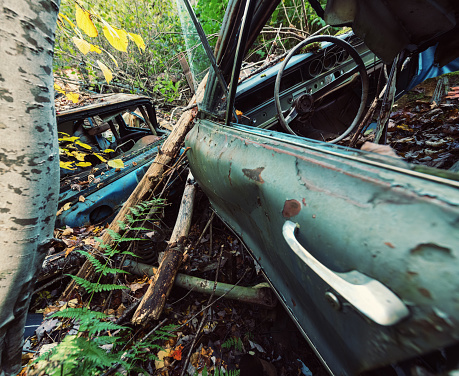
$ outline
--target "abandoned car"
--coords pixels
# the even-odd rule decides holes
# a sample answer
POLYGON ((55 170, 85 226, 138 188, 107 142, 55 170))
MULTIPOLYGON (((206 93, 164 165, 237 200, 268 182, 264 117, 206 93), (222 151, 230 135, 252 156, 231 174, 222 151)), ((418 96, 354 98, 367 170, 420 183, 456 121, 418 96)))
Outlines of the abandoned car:
POLYGON ((59 112, 56 116, 58 125, 61 169, 61 180, 58 215, 56 219, 56 227, 67 225, 73 227, 109 221, 129 196, 148 169, 169 131, 159 126, 156 116, 155 108, 148 97, 126 94, 110 94, 95 97, 93 103, 59 112))
MULTIPOLYGON (((458 369, 459 307, 459 276, 457 262, 459 255, 459 174, 411 164, 402 160, 337 144, 359 134, 358 126, 374 99, 382 92, 382 102, 388 104, 418 76, 420 53, 439 42, 437 52, 444 59, 443 37, 456 27, 458 6, 449 1, 430 2, 329 1, 324 12, 315 0, 310 2, 331 24, 353 26, 357 35, 314 37, 300 44, 278 64, 259 71, 239 83, 242 60, 279 1, 247 0, 230 0, 214 56, 187 0, 180 3, 182 24, 193 47, 199 34, 209 59, 207 84, 194 127, 187 136, 188 158, 193 175, 210 200, 216 213, 244 242, 294 321, 329 372, 336 375, 383 374, 409 375, 458 369), (311 42, 320 43, 319 54, 303 50, 311 42), (377 91, 375 83, 385 75, 383 85, 377 91), (385 70, 384 63, 392 63, 385 70)), ((384 143, 388 115, 383 112, 376 126, 380 143, 384 143)), ((188 52, 191 69, 199 69, 202 56, 196 48, 188 52)))

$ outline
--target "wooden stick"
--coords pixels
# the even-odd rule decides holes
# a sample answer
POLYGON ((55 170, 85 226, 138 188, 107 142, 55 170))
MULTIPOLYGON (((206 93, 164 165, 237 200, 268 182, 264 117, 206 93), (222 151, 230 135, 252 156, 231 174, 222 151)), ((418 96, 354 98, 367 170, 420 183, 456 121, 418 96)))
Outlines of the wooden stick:
POLYGON ((189 232, 191 225, 191 220, 196 189, 194 179, 190 171, 188 176, 179 211, 177 220, 168 246, 156 274, 151 278, 149 287, 131 320, 132 324, 144 324, 151 319, 154 320, 160 316, 167 298, 174 283, 177 272, 183 258, 183 244, 189 232))
MULTIPOLYGON (((248 303, 260 305, 270 308, 276 307, 277 300, 270 287, 263 284, 252 287, 245 287, 218 282, 215 291, 215 296, 223 296, 226 298, 248 303)), ((205 294, 211 294, 213 290, 214 281, 211 281, 196 277, 187 275, 181 273, 177 273, 174 285, 186 289, 205 294)), ((145 264, 137 262, 128 259, 123 265, 125 269, 134 274, 141 276, 147 275, 151 277, 157 273, 158 268, 145 264)))
MULTIPOLYGON (((177 124, 162 146, 160 154, 159 152, 149 169, 116 216, 108 228, 118 233, 120 229, 117 221, 124 221, 125 215, 130 213, 130 208, 151 197, 158 185, 157 183, 160 179, 165 167, 177 156, 181 148, 186 135, 192 126, 195 115, 195 111, 191 109, 183 113, 177 124)), ((89 280, 91 280, 95 272, 93 265, 88 261, 86 261, 76 276, 89 280)), ((196 95, 191 101, 198 102, 202 100, 207 79, 207 77, 201 82, 196 95)), ((60 299, 65 300, 70 297, 76 287, 76 283, 72 280, 63 293, 60 299)), ((112 244, 112 239, 107 230, 102 237, 103 244, 112 244)), ((98 250, 102 250, 99 245, 98 250)))

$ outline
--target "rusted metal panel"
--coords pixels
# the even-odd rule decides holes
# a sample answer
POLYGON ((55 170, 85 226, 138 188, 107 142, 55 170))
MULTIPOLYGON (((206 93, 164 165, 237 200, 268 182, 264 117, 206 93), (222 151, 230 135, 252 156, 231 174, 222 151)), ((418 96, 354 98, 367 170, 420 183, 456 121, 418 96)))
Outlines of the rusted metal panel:
POLYGON ((459 182, 414 171, 408 164, 383 156, 374 157, 369 153, 308 141, 295 136, 281 135, 272 136, 272 132, 240 126, 224 127, 202 119, 189 134, 186 143, 191 149, 188 155, 193 174, 209 198, 217 212, 247 244, 293 315, 333 372, 348 375, 390 364, 455 343, 459 335, 458 300, 459 279, 456 261, 459 257, 459 182), (306 265, 288 246, 282 235, 282 228, 287 219, 300 225, 296 238, 318 261, 334 272, 343 273, 355 270, 378 281, 399 297, 409 310, 409 317, 391 326, 381 326, 370 320, 338 295, 339 311, 329 298, 335 292, 306 265))

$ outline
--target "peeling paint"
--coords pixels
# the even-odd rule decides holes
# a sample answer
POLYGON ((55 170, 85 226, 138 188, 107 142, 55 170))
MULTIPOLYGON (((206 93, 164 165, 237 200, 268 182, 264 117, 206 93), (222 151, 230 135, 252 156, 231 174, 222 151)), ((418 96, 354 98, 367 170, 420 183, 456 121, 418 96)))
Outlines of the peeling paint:
POLYGON ((264 167, 257 167, 259 168, 251 169, 242 169, 243 174, 247 177, 252 180, 260 183, 264 183, 264 181, 262 177, 261 176, 262 171, 266 168, 264 167))
POLYGON ((410 255, 417 256, 421 257, 427 261, 434 262, 444 262, 448 260, 455 259, 455 257, 452 252, 451 249, 444 247, 431 243, 427 243, 423 244, 419 244, 414 248, 410 250, 410 255))

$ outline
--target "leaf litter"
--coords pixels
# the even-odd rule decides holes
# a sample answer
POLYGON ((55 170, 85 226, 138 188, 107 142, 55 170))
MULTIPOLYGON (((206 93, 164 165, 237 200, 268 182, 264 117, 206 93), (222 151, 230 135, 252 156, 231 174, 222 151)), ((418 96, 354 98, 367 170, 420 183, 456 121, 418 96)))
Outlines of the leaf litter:
MULTIPOLYGON (((271 367, 279 375, 298 375, 304 363, 312 370, 314 375, 326 375, 323 367, 280 305, 271 308, 215 297, 208 308, 208 295, 174 286, 160 319, 176 326, 173 337, 159 342, 160 350, 151 349, 157 360, 137 361, 150 375, 180 375, 193 342, 194 346, 190 354, 185 375, 213 374, 216 369, 230 371, 245 367, 252 367, 254 362, 259 367, 271 367), (198 333, 201 319, 204 323, 198 333)), ((36 286, 36 292, 43 286, 48 285, 33 296, 32 312, 44 314, 44 321, 35 335, 27 339, 26 343, 28 351, 40 351, 60 341, 67 335, 76 333, 77 323, 68 319, 48 318, 51 314, 69 307, 83 307, 84 297, 79 294, 67 302, 58 299, 68 283, 67 272, 80 268, 84 260, 78 250, 90 252, 98 246, 95 238, 100 238, 106 230, 106 225, 95 226, 55 229, 55 240, 49 250, 40 279, 36 286)), ((208 280, 212 286, 218 270, 220 282, 245 286, 253 286, 265 282, 261 273, 257 272, 253 260, 240 242, 213 213, 205 195, 199 191, 192 227, 187 242, 186 256, 178 272, 208 280)), ((119 283, 126 285, 130 289, 114 291, 107 302, 107 295, 94 298, 91 309, 108 314, 112 322, 132 326, 133 341, 139 338, 158 323, 154 321, 142 328, 129 325, 129 308, 141 299, 149 285, 149 278, 143 275, 124 274, 119 276, 119 283)), ((148 263, 157 268, 161 250, 165 249, 173 226, 180 197, 173 196, 164 211, 162 219, 139 232, 144 241, 126 242, 123 246, 143 256, 146 248, 155 251, 147 257, 148 263)), ((30 362, 30 353, 23 361, 30 362)))

